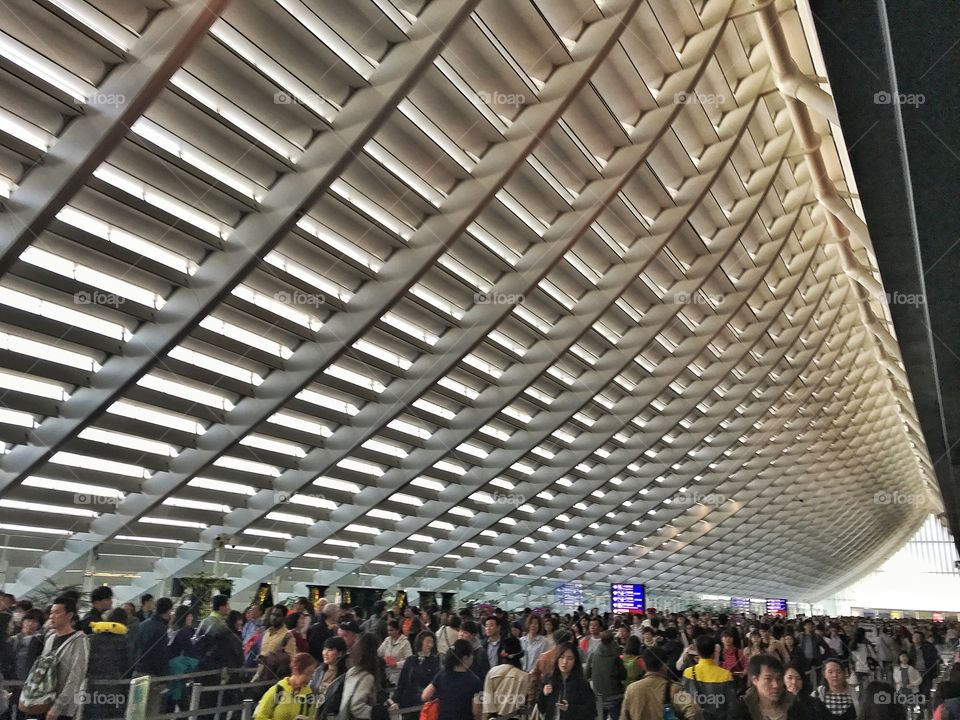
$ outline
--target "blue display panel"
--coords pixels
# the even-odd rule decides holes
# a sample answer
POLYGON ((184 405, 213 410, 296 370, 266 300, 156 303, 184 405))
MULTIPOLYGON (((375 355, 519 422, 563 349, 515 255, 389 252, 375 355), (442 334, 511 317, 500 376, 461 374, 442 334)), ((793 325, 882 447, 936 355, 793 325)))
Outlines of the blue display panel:
POLYGON ((612 612, 616 614, 621 613, 642 614, 645 610, 645 590, 643 585, 639 584, 611 584, 611 600, 612 612))
POLYGON ((787 600, 779 598, 768 598, 766 601, 766 610, 767 614, 772 614, 787 615, 787 600))
POLYGON ((581 583, 568 583, 558 585, 555 589, 555 601, 561 605, 574 607, 583 604, 583 587, 581 583))
POLYGON ((731 607, 740 612, 749 612, 751 607, 751 602, 749 598, 739 597, 730 597, 730 603, 731 607))

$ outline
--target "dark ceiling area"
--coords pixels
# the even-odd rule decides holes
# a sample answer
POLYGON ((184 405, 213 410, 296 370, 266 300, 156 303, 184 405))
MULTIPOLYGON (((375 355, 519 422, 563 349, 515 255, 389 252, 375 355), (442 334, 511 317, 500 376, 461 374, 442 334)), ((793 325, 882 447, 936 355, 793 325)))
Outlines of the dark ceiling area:
POLYGON ((883 281, 909 380, 954 537, 960 539, 960 489, 957 484, 960 455, 960 286, 957 275, 960 268, 960 92, 960 3, 926 0, 906 2, 838 2, 834 0, 812 0, 812 7, 832 89, 883 281))

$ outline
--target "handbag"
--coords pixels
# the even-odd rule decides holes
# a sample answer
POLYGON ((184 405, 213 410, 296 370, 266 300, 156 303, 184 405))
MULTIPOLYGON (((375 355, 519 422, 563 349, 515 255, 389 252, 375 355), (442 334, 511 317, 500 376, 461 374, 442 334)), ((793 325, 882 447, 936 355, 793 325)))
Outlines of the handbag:
POLYGON ((424 703, 420 711, 419 720, 438 720, 439 716, 439 700, 435 699, 424 703))

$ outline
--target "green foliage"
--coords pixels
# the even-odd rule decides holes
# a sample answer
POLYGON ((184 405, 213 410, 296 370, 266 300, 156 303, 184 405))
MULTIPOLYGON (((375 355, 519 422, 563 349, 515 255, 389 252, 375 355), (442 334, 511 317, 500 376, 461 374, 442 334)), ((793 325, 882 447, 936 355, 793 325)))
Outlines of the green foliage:
POLYGON ((83 602, 86 598, 83 597, 82 586, 78 584, 68 585, 58 585, 53 581, 47 578, 44 583, 33 590, 26 598, 32 602, 34 606, 43 609, 52 604, 55 599, 67 592, 72 592, 77 594, 83 602))
POLYGON ((232 590, 233 580, 226 577, 216 576, 203 572, 179 578, 184 590, 180 598, 181 604, 186 604, 192 595, 199 606, 200 618, 205 617, 211 613, 213 596, 224 590, 232 590))

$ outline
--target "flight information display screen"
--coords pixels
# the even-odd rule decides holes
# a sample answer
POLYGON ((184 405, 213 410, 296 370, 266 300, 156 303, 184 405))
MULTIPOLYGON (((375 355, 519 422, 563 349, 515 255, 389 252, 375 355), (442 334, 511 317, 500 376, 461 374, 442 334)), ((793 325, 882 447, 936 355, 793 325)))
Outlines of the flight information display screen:
POLYGON ((620 613, 641 614, 645 612, 645 592, 643 584, 611 584, 611 600, 612 612, 616 614, 620 613))
POLYGON ((751 603, 749 598, 739 597, 731 597, 730 600, 731 607, 742 612, 750 612, 751 603))
POLYGON ((787 600, 778 598, 773 599, 769 598, 766 601, 766 612, 769 614, 774 614, 787 615, 787 600))

